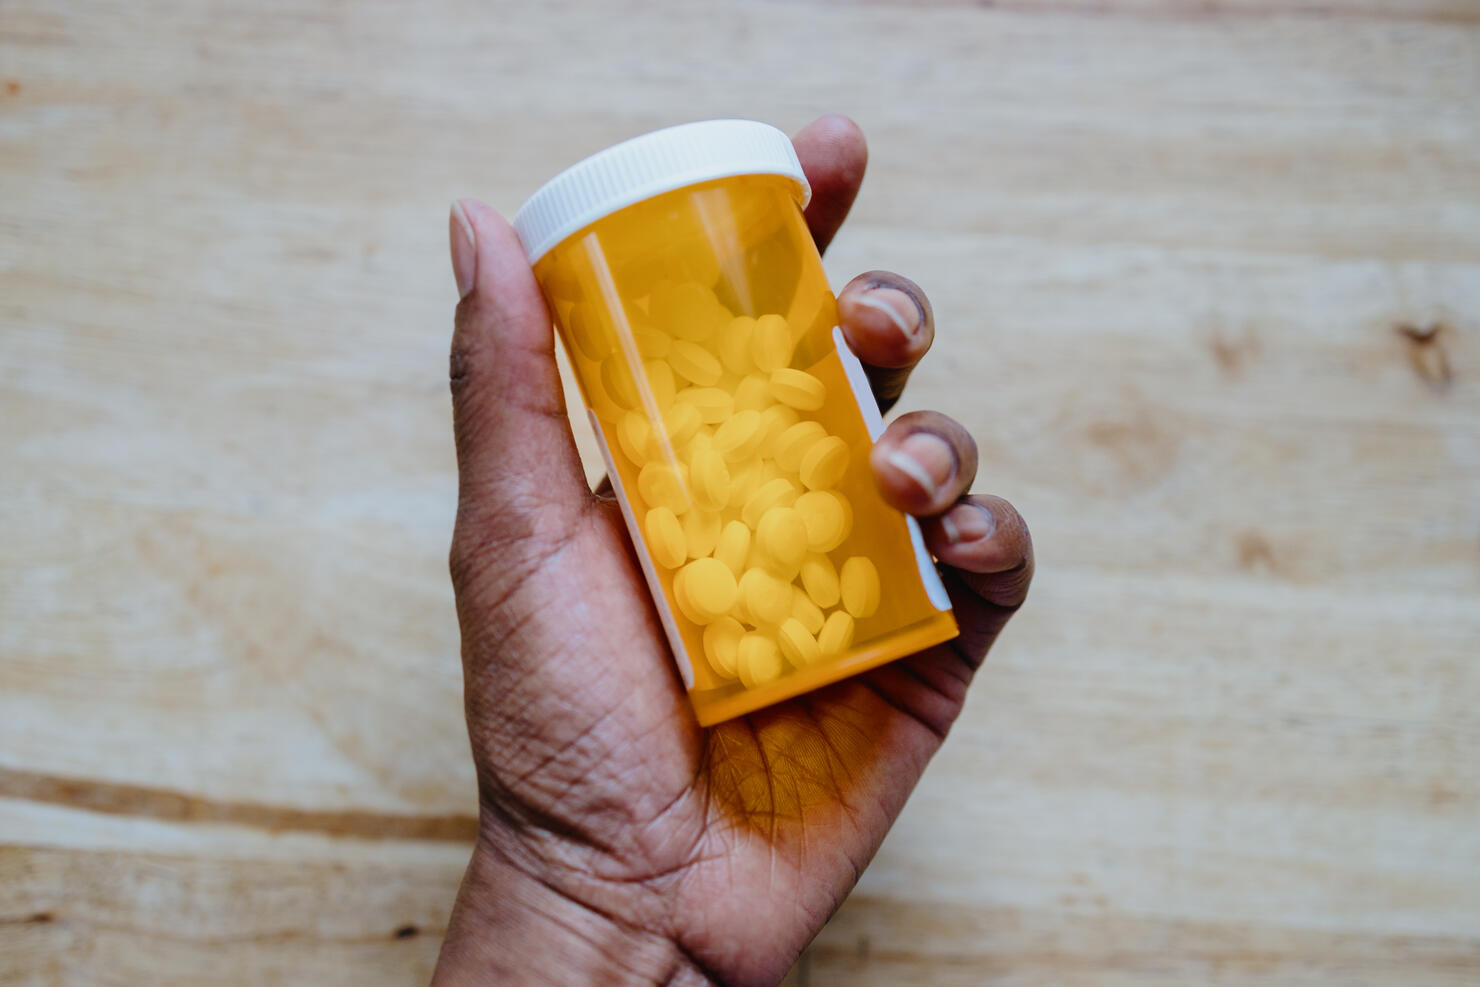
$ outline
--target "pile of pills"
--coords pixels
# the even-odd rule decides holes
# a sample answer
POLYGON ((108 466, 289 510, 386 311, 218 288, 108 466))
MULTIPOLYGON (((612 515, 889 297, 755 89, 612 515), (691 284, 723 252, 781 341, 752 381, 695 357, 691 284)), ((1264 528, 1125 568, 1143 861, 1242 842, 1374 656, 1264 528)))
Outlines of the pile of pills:
POLYGON ((701 627, 705 658, 720 679, 754 687, 848 650, 854 638, 855 621, 873 616, 880 604, 879 570, 867 556, 832 557, 852 531, 853 511, 848 499, 836 489, 853 466, 849 444, 807 414, 823 407, 828 389, 818 377, 792 365, 797 335, 782 315, 735 316, 701 284, 663 282, 647 298, 648 325, 634 327, 633 337, 653 401, 643 401, 623 352, 595 321, 573 311, 569 333, 584 357, 601 363, 602 389, 613 404, 617 444, 637 473, 634 508, 653 562, 672 573, 673 598, 682 617, 701 627))

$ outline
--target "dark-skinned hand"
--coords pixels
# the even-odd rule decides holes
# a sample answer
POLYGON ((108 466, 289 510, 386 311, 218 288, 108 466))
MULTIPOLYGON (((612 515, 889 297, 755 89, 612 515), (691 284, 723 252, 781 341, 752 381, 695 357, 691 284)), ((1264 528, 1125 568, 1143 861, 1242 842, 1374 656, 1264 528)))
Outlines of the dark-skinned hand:
MULTIPOLYGON (((849 893, 962 708, 968 683, 1006 621, 1025 598, 1033 568, 1029 530, 1006 500, 969 493, 977 470, 976 444, 963 426, 938 412, 913 412, 893 421, 872 451, 871 466, 884 499, 921 519, 928 547, 938 560, 962 630, 958 638, 851 679, 708 729, 695 722, 615 501, 588 488, 563 403, 550 317, 516 235, 492 208, 462 199, 449 222, 459 291, 450 369, 460 494, 450 562, 462 637, 466 713, 479 786, 480 820, 475 850, 455 905, 435 978, 437 983, 776 983, 849 893)), ((913 281, 876 270, 853 279, 837 297, 841 330, 865 366, 882 409, 893 404, 936 333, 930 303, 913 281)), ((793 141, 814 193, 805 217, 820 249, 832 240, 857 194, 867 158, 863 136, 849 120, 828 116, 806 127, 793 141)))

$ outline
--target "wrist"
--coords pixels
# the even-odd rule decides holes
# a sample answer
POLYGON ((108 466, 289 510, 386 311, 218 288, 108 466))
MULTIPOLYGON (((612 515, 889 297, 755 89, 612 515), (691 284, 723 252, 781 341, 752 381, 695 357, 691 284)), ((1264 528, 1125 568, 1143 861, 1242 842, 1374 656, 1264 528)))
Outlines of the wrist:
POLYGON ((434 987, 459 987, 466 984, 511 983, 612 984, 709 983, 671 939, 633 926, 624 916, 592 908, 512 863, 497 847, 480 836, 455 902, 433 981, 434 987))

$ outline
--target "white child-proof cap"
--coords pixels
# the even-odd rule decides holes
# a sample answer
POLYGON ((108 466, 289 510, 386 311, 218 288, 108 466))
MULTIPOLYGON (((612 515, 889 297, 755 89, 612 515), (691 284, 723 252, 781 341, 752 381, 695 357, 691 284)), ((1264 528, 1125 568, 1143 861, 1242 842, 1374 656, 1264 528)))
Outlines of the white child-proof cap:
POLYGON ((711 120, 675 126, 637 137, 606 149, 566 169, 537 190, 517 213, 513 223, 532 265, 564 239, 611 213, 656 195, 716 179, 742 175, 771 174, 795 181, 799 203, 805 207, 811 191, 790 139, 780 130, 759 122, 743 120, 711 120))

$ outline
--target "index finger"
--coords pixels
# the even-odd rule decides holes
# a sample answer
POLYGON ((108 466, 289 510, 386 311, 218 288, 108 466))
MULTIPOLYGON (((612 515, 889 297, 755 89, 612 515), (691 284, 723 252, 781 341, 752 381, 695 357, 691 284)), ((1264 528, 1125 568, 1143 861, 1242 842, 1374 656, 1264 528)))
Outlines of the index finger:
POLYGON ((819 251, 825 251, 847 216, 862 183, 868 155, 866 143, 861 130, 853 121, 843 115, 828 115, 811 122, 794 136, 793 144, 812 191, 811 199, 805 211, 805 218, 819 251))

